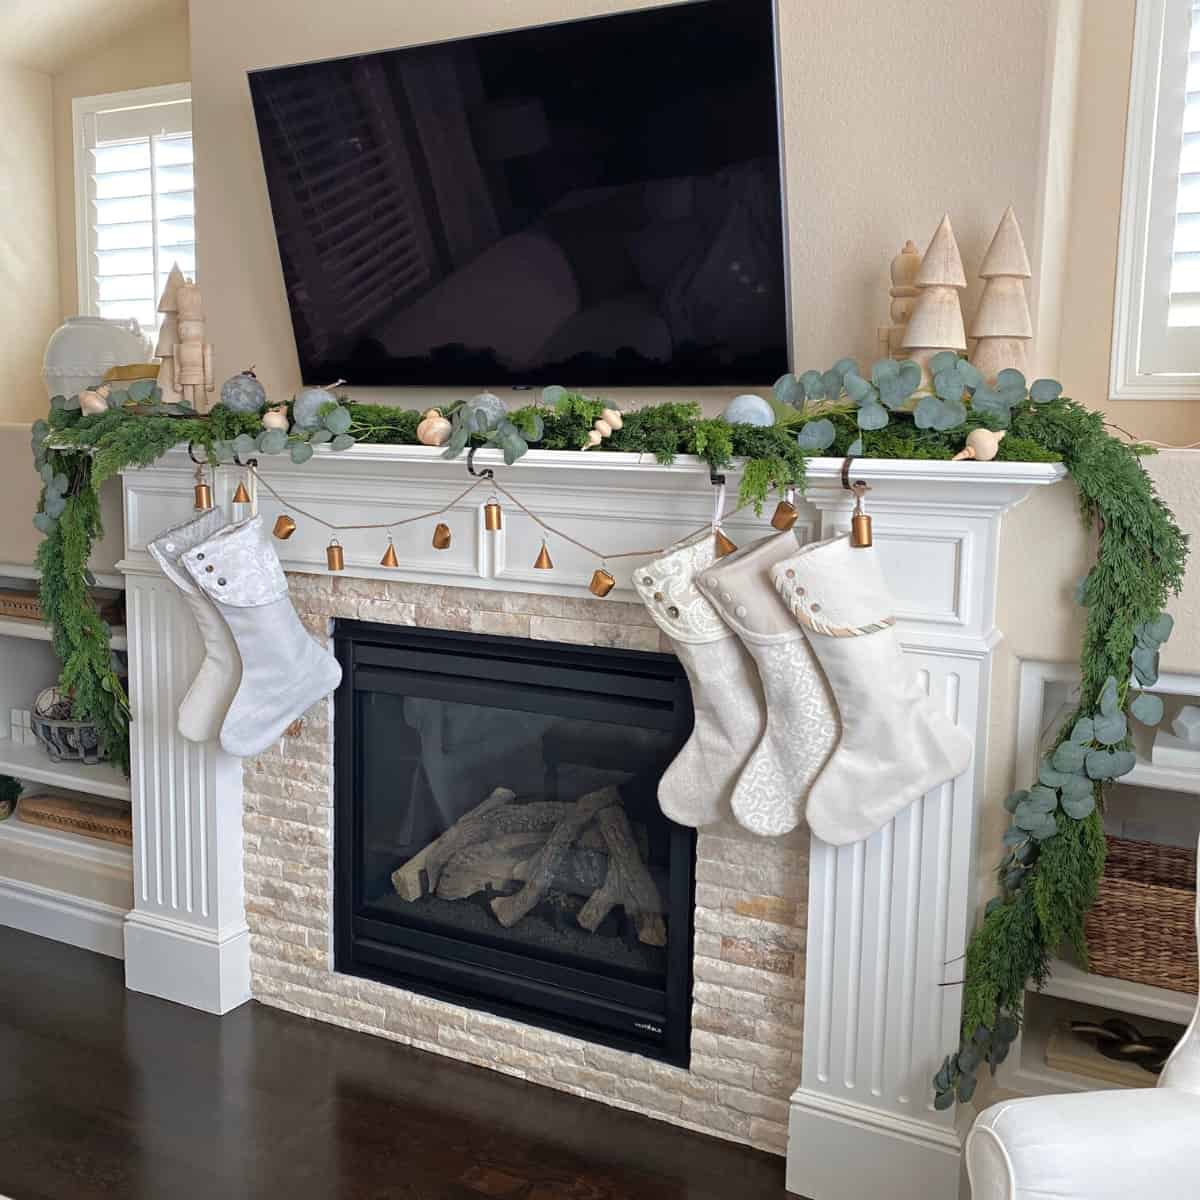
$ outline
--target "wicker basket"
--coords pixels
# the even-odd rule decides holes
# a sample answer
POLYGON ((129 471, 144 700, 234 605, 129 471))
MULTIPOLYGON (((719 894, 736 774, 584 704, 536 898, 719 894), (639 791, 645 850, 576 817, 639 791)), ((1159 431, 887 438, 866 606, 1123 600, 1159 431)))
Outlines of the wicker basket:
POLYGON ((43 619, 39 597, 37 591, 25 591, 6 589, 0 589, 0 617, 7 617, 38 621, 43 619))
POLYGON ((1108 836, 1108 858, 1096 901, 1085 923, 1092 973, 1196 995, 1200 987, 1197 964, 1196 917, 1196 853, 1190 850, 1108 836))

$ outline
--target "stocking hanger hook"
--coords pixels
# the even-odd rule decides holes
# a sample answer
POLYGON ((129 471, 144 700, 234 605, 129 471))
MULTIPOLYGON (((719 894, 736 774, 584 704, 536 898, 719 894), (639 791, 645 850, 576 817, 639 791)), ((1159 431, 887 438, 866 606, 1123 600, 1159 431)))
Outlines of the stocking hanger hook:
POLYGON ((485 468, 481 471, 477 471, 474 466, 474 458, 479 446, 472 446, 468 452, 467 463, 467 468, 470 475, 474 477, 489 480, 494 480, 495 476, 494 471, 490 468, 485 468))

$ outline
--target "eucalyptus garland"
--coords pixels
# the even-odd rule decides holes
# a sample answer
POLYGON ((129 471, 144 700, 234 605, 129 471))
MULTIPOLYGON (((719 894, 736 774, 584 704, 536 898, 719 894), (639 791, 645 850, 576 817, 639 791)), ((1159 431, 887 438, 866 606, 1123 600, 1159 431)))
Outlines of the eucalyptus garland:
MULTIPOLYGON (((990 901, 966 954, 961 1045, 944 1061, 933 1082, 937 1108, 972 1098, 982 1064, 997 1069, 1019 1031, 1026 984, 1045 982, 1053 955, 1068 941, 1086 964, 1084 922, 1103 870, 1105 847, 1101 818, 1104 787, 1134 767, 1129 720, 1155 725, 1162 715, 1162 702, 1147 690, 1157 678, 1159 648, 1172 631, 1164 606, 1182 585, 1188 544, 1138 461, 1150 448, 1125 443, 1107 433, 1102 417, 1063 397, 1060 384, 1006 369, 989 385, 966 360, 947 352, 930 360, 931 386, 925 387, 917 364, 884 360, 863 373, 852 359, 777 381, 771 400, 775 423, 764 427, 704 418, 697 404, 663 403, 624 414, 622 427, 588 453, 637 452, 668 465, 679 454, 697 454, 716 472, 744 460, 739 500, 760 512, 771 490, 804 489, 806 458, 819 454, 926 459, 952 459, 975 429, 1005 430, 999 460, 1065 463, 1078 488, 1084 523, 1098 532, 1097 561, 1076 592, 1088 615, 1080 659, 1082 682, 1079 709, 1064 725, 1035 782, 1005 801, 1012 818, 998 872, 1000 894, 990 901)), ((44 486, 35 524, 47 535, 39 551, 43 605, 77 718, 94 721, 107 754, 127 769, 128 702, 108 648, 108 631, 88 598, 87 556, 101 530, 97 489, 124 468, 149 465, 177 444, 192 443, 215 465, 284 452, 303 464, 322 446, 336 453, 359 443, 416 445, 420 411, 353 403, 307 388, 289 407, 289 429, 263 430, 258 412, 237 412, 220 405, 203 418, 180 404, 164 405, 157 387, 109 394, 110 411, 82 417, 77 397, 54 399, 49 419, 34 425, 33 450, 44 486)), ((539 402, 509 413, 491 396, 451 405, 452 436, 443 454, 452 459, 472 445, 496 446, 512 464, 532 446, 552 450, 581 450, 605 403, 561 388, 548 388, 539 402)))

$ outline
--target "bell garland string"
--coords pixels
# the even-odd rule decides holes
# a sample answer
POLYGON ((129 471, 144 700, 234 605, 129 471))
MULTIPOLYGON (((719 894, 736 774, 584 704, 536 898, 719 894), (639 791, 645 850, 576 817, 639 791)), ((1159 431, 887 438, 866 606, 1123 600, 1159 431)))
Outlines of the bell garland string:
MULTIPOLYGON (((451 405, 448 459, 473 446, 495 446, 511 464, 530 448, 648 453, 667 465, 679 454, 697 454, 715 474, 744 459, 738 504, 760 512, 770 493, 803 493, 806 458, 820 454, 886 459, 952 460, 970 446, 988 445, 998 461, 1063 462, 1078 489, 1082 519, 1097 535, 1096 562, 1077 588, 1076 600, 1086 608, 1079 708, 1063 725, 1034 782, 1005 799, 1011 819, 997 873, 999 893, 988 903, 964 960, 963 992, 961 1039, 933 1079, 934 1104, 941 1110, 972 1099, 983 1064, 995 1072, 1019 1032, 1026 986, 1044 984, 1061 943, 1070 943, 1086 966, 1085 916, 1095 897, 1106 854, 1102 818, 1105 789, 1134 766, 1130 721, 1157 724, 1163 705, 1153 693, 1160 649, 1172 630, 1163 608, 1182 586, 1188 543, 1138 461, 1152 446, 1121 441, 1107 431, 1103 418, 1062 395, 1062 385, 1006 369, 989 385, 967 361, 948 351, 931 358, 929 385, 915 363, 883 360, 864 373, 852 359, 777 381, 770 403, 776 421, 765 427, 704 418, 696 404, 664 403, 628 412, 599 445, 589 436, 605 411, 604 402, 560 388, 547 388, 540 403, 510 412, 493 396, 451 405), (969 440, 980 429, 1004 436, 969 440)), ((48 420, 35 423, 32 449, 44 484, 35 524, 46 535, 38 554, 43 608, 79 718, 94 721, 106 753, 127 770, 128 703, 108 648, 108 631, 89 599, 87 559, 101 531, 98 489, 122 469, 150 464, 181 442, 201 447, 212 467, 285 452, 302 464, 322 445, 337 453, 358 443, 415 445, 422 412, 353 403, 308 389, 286 408, 291 427, 263 429, 259 412, 235 412, 220 404, 204 418, 147 390, 109 394, 110 411, 82 417, 78 398, 55 397, 48 420)), ((555 531, 493 482, 514 504, 556 537, 555 531)))

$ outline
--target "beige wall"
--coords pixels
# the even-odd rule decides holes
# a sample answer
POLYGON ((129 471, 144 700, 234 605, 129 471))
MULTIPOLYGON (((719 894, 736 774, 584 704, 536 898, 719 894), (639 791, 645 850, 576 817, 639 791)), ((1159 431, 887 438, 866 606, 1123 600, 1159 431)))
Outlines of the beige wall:
POLYGON ((1145 400, 1115 401, 1108 400, 1111 338, 1135 6, 1135 0, 1092 0, 1086 6, 1081 59, 1064 309, 1061 344, 1061 376, 1070 394, 1090 407, 1103 409, 1110 419, 1136 436, 1178 445, 1200 441, 1200 404, 1196 401, 1145 400))
POLYGON ((58 272, 55 227, 55 192, 50 76, 21 67, 0 63, 0 308, 0 420, 30 420, 45 409, 45 393, 40 374, 45 340, 58 322, 58 272))
MULTIPOLYGON (((797 364, 826 366, 845 353, 875 358, 875 330, 886 314, 887 265, 907 236, 926 243, 944 209, 950 209, 969 269, 975 267, 1006 204, 1012 201, 1030 233, 1037 230, 1042 101, 1051 0, 947 0, 881 5, 872 0, 848 0, 833 6, 814 0, 779 0, 797 364), (982 70, 984 62, 1004 64, 1003 70, 982 70)), ((197 152, 197 222, 218 379, 252 362, 272 395, 286 395, 298 382, 298 369, 246 81, 246 70, 647 5, 644 0, 463 0, 450 4, 392 6, 372 0, 257 0, 206 0, 191 6, 192 83, 197 152)))
POLYGON ((57 189, 58 279, 60 315, 64 317, 80 312, 78 296, 72 106, 73 98, 188 81, 190 77, 187 0, 173 0, 172 5, 132 32, 117 37, 64 67, 53 79, 54 160, 57 189))

